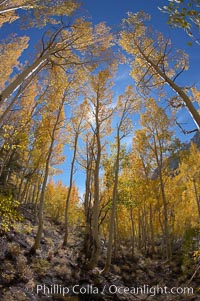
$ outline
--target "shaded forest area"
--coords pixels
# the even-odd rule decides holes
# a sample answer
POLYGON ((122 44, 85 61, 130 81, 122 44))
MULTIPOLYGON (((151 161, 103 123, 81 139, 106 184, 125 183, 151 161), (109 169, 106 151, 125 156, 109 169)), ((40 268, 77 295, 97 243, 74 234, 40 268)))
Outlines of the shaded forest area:
MULTIPOLYGON (((151 26, 150 16, 142 11, 128 14, 121 22, 117 33, 103 22, 95 25, 85 16, 80 3, 72 0, 33 0, 0 0, 0 23, 2 34, 0 49, 1 58, 0 79, 0 243, 0 301, 51 300, 200 300, 200 140, 199 89, 189 81, 185 87, 181 81, 182 74, 189 68, 189 55, 174 45, 171 40, 151 26), (123 92, 116 88, 120 66, 129 66, 133 84, 127 85, 123 92), (178 122, 177 114, 187 112, 196 128, 191 130, 178 122), (180 132, 195 134, 188 143, 180 140, 180 132), (68 179, 68 186, 53 178, 63 171, 62 178, 68 179), (16 24, 16 31, 6 36, 4 30, 16 24), (177 288, 172 292, 165 293, 157 288, 177 288), (42 34, 36 43, 32 35, 34 31, 42 34), (84 190, 80 192, 78 177, 82 178, 84 190), (143 288, 137 293, 134 288, 143 288)), ((198 44, 199 24, 199 1, 190 1, 184 7, 184 1, 172 1, 160 11, 169 14, 169 23, 186 31, 191 40, 188 45, 198 44)))

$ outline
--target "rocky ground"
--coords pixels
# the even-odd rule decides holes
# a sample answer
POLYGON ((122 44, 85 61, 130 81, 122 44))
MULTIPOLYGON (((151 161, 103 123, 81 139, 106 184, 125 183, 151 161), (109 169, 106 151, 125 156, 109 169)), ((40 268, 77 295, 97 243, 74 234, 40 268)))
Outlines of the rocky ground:
POLYGON ((7 235, 0 237, 0 301, 25 301, 50 300, 64 301, 69 300, 73 301, 78 300, 137 300, 184 300, 195 301, 200 300, 200 272, 198 271, 191 282, 191 278, 195 271, 195 266, 186 272, 181 265, 180 257, 177 252, 171 262, 167 262, 159 258, 155 259, 146 258, 138 253, 132 258, 129 254, 127 247, 122 247, 118 257, 113 262, 110 273, 106 275, 101 274, 104 263, 104 257, 103 253, 97 268, 90 272, 86 271, 81 264, 82 260, 80 251, 82 247, 82 237, 74 239, 75 235, 71 234, 69 245, 65 248, 62 247, 62 229, 45 220, 45 228, 41 244, 41 250, 37 251, 36 256, 30 256, 29 251, 33 243, 37 228, 29 220, 25 220, 17 224, 7 235), (171 287, 179 287, 180 294, 162 293, 161 289, 173 288, 171 287), (181 294, 184 287, 192 287, 194 290, 194 294, 181 294))

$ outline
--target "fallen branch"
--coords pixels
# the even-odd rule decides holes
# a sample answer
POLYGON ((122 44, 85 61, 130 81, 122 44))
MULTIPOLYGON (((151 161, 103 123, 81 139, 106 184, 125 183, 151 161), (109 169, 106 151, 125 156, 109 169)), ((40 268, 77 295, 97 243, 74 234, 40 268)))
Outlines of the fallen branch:
POLYGON ((199 263, 196 268, 195 271, 189 281, 188 284, 190 284, 194 278, 200 268, 200 263, 199 263))

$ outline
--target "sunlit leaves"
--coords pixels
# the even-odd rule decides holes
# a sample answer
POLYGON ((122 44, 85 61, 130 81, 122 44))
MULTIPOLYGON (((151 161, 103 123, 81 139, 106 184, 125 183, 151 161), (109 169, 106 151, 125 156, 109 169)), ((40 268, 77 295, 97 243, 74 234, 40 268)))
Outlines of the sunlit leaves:
POLYGON ((18 10, 23 10, 24 14, 22 18, 23 22, 23 27, 25 27, 25 24, 31 27, 35 26, 40 28, 45 26, 49 23, 56 24, 59 22, 55 19, 58 17, 70 16, 79 6, 78 1, 68 0, 59 0, 55 1, 49 0, 24 0, 16 1, 10 0, 0 1, 0 25, 1 25, 7 22, 11 23, 12 22, 19 18, 18 10))
POLYGON ((188 55, 179 49, 176 51, 172 52, 171 40, 164 37, 161 33, 154 30, 149 26, 145 26, 144 21, 142 22, 141 18, 140 13, 137 14, 129 14, 127 21, 129 26, 124 28, 121 33, 120 45, 129 53, 134 57, 133 61, 131 63, 132 68, 131 75, 135 79, 138 86, 142 88, 144 92, 149 92, 149 89, 158 87, 162 87, 165 83, 165 79, 156 71, 154 66, 158 67, 162 72, 164 74, 171 78, 175 77, 181 70, 188 70, 188 55))
MULTIPOLYGON (((170 0, 168 4, 159 9, 163 12, 168 14, 168 22, 172 27, 176 27, 184 29, 190 38, 199 44, 199 40, 198 36, 200 32, 200 14, 199 16, 200 1, 198 0, 180 1, 174 0, 170 0)), ((188 42, 190 46, 192 46, 192 42, 188 42)))
POLYGON ((28 43, 29 39, 28 37, 17 37, 14 35, 9 38, 8 38, 0 44, 0 54, 1 58, 0 65, 0 89, 4 88, 5 84, 9 79, 10 75, 12 74, 13 70, 14 67, 18 68, 20 64, 19 59, 23 51, 28 47, 28 43))

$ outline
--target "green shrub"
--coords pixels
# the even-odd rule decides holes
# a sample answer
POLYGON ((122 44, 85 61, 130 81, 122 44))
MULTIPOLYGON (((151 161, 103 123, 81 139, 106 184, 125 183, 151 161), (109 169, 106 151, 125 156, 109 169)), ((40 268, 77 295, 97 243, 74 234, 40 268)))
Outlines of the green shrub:
POLYGON ((33 260, 31 266, 31 267, 35 272, 38 276, 44 276, 48 273, 47 272, 51 265, 47 260, 40 258, 33 258, 33 260))
POLYGON ((6 196, 1 194, 0 197, 0 233, 4 233, 9 231, 11 226, 12 226, 13 222, 22 220, 22 217, 18 210, 20 203, 11 196, 6 196))
POLYGON ((197 258, 199 254, 199 250, 198 246, 200 234, 200 229, 198 226, 196 227, 186 229, 183 240, 182 251, 182 268, 183 272, 188 273, 188 269, 189 271, 195 264, 196 258, 197 258))

